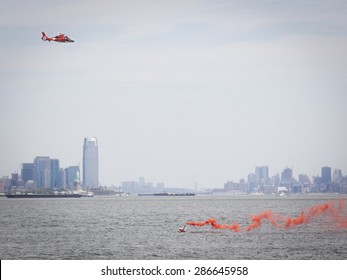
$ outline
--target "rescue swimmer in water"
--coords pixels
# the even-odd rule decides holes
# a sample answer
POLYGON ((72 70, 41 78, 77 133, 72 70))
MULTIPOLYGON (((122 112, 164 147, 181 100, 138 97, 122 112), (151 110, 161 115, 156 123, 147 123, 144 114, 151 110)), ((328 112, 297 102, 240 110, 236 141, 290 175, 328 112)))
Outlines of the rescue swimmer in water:
POLYGON ((185 232, 186 230, 186 225, 182 226, 184 227, 178 229, 178 232, 181 233, 185 232))

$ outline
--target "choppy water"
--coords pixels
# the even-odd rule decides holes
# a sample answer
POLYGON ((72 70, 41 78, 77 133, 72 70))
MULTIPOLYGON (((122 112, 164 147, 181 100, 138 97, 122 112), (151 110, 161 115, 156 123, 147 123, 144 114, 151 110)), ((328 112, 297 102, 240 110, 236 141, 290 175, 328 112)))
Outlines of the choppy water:
POLYGON ((14 199, 0 198, 0 259, 123 259, 253 259, 257 260, 280 259, 347 259, 347 229, 337 228, 328 216, 323 215, 312 219, 310 223, 286 230, 273 227, 270 223, 265 223, 260 227, 250 232, 244 231, 236 233, 225 230, 215 230, 208 227, 189 227, 186 233, 178 233, 177 229, 189 220, 202 221, 212 217, 221 223, 238 222, 243 228, 251 223, 250 216, 265 210, 271 210, 284 216, 298 216, 302 210, 317 204, 321 204, 327 201, 327 197, 310 197, 306 196, 281 198, 262 196, 233 197, 213 196, 207 197, 198 196, 194 197, 101 197, 74 199, 14 199))

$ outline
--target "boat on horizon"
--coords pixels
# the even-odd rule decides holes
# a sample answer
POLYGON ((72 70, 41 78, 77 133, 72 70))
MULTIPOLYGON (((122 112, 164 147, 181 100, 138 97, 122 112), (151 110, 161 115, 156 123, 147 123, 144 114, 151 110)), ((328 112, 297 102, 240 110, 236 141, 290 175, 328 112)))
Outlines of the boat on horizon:
POLYGON ((46 194, 28 193, 19 193, 21 194, 15 193, 9 193, 4 195, 8 198, 79 198, 83 196, 81 194, 73 193, 52 193, 46 194))
POLYGON ((162 192, 160 193, 141 193, 137 195, 140 196, 194 196, 197 194, 193 193, 174 193, 166 192, 162 192))

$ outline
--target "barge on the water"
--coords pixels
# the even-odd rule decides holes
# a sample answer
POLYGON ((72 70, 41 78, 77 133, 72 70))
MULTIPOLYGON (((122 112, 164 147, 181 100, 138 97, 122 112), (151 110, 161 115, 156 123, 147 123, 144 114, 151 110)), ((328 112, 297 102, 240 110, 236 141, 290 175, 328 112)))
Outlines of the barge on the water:
POLYGON ((164 192, 162 193, 141 193, 137 195, 139 196, 195 196, 195 193, 174 193, 164 192))
POLYGON ((66 193, 48 194, 42 194, 26 193, 22 193, 20 194, 6 194, 4 195, 8 198, 79 198, 83 196, 81 194, 71 193, 66 193))

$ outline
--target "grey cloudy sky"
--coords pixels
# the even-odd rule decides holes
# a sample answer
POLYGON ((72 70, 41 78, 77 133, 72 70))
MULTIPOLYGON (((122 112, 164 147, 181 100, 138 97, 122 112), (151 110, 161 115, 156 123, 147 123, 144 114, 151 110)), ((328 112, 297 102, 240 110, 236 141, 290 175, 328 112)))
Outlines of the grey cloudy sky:
POLYGON ((238 180, 254 170, 255 166, 268 165, 270 174, 280 173, 286 166, 293 167, 295 177, 301 172, 311 176, 320 174, 320 168, 325 165, 340 169, 347 175, 347 134, 346 129, 347 109, 347 2, 334 0, 298 1, 225 1, 107 1, 36 1, 2 0, 0 4, 0 132, 0 175, 8 175, 18 169, 20 163, 33 161, 35 156, 44 155, 59 159, 62 167, 82 163, 82 138, 96 136, 99 142, 100 180, 102 184, 117 184, 144 176, 146 181, 163 182, 168 186, 187 187, 198 183, 199 187, 222 187, 227 180, 238 180), (76 41, 72 45, 41 41, 41 30, 52 36, 55 32, 64 32, 76 41))

